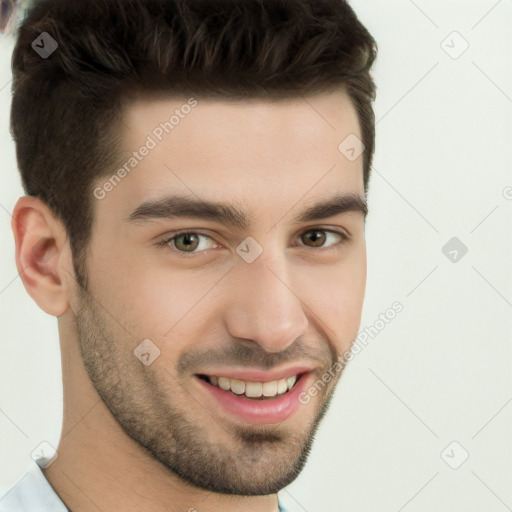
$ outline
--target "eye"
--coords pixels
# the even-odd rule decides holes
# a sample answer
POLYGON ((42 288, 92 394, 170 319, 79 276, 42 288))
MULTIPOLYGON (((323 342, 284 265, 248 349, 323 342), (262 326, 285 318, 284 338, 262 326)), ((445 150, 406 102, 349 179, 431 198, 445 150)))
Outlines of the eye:
POLYGON ((184 253, 184 255, 197 253, 208 249, 208 242, 205 243, 205 239, 212 241, 212 238, 207 235, 193 231, 185 231, 174 234, 172 237, 165 239, 157 244, 160 246, 168 246, 173 250, 177 252, 184 253))
POLYGON ((338 245, 343 243, 349 241, 349 237, 344 233, 340 231, 336 231, 316 228, 306 231, 301 237, 302 242, 309 247, 316 248, 327 249, 332 247, 333 245, 338 245), (337 238, 341 241, 337 244, 335 242, 330 244, 326 247, 323 246, 329 237, 336 239, 337 238), (309 245, 305 242, 311 242, 312 245, 309 245))
MULTIPOLYGON (((161 247, 167 247, 181 256, 189 257, 217 246, 212 244, 214 240, 208 235, 195 231, 183 231, 175 233, 170 237, 166 238, 156 244, 161 247)), ((306 247, 327 250, 347 242, 351 239, 345 232, 316 228, 304 232, 300 237, 302 242, 306 247), (335 240, 326 246, 325 245, 330 238, 335 240), (338 243, 335 242, 338 238, 338 243)))

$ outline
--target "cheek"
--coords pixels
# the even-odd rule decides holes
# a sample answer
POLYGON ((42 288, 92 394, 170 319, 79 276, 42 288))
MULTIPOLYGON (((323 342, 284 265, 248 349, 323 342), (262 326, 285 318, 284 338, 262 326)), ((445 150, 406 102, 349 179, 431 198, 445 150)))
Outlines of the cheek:
POLYGON ((116 296, 110 297, 119 307, 123 307, 122 315, 127 319, 136 334, 161 340, 165 338, 173 339, 173 344, 182 337, 176 338, 176 334, 184 328, 194 330, 194 326, 198 327, 201 314, 204 318, 204 308, 208 309, 210 303, 208 291, 213 288, 218 280, 218 275, 201 275, 182 269, 170 268, 164 269, 147 265, 144 269, 140 267, 136 273, 127 272, 122 282, 117 284, 114 292, 116 296))
POLYGON ((306 302, 320 319, 325 327, 325 331, 340 353, 349 349, 353 341, 357 336, 360 324, 366 284, 366 262, 364 258, 346 262, 341 265, 328 269, 319 270, 315 279, 319 284, 314 294, 310 294, 310 301, 306 302))

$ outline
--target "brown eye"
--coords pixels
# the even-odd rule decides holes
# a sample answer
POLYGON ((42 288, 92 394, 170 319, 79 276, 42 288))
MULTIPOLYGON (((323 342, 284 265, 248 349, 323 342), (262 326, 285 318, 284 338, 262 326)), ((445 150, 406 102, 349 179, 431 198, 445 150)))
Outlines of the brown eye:
POLYGON ((326 236, 325 231, 321 230, 311 230, 302 235, 302 240, 305 244, 308 239, 311 244, 310 246, 315 247, 321 247, 325 244, 326 236))
POLYGON ((302 243, 308 247, 313 248, 327 249, 339 247, 350 240, 350 237, 344 233, 332 230, 324 229, 313 229, 305 232, 301 237, 302 243))

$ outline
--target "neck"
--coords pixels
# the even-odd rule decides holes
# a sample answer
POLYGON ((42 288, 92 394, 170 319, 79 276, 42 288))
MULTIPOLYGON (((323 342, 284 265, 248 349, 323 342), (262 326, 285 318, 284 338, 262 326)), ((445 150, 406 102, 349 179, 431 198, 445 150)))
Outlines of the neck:
POLYGON ((202 509, 211 512, 278 512, 277 495, 257 496, 242 496, 218 494, 194 486, 184 481, 150 454, 147 450, 125 433, 97 393, 83 365, 76 335, 76 324, 70 310, 58 320, 61 343, 64 410, 61 438, 58 448, 58 458, 43 472, 61 499, 71 511, 89 512, 108 512, 149 510, 156 512, 179 510, 191 512, 202 509))

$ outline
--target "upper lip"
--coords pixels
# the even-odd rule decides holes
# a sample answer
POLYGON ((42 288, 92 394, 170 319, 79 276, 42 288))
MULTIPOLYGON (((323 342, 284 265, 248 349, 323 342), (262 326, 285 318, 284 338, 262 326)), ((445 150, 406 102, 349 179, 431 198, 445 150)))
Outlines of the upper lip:
POLYGON ((263 371, 255 369, 240 368, 236 369, 232 368, 220 368, 213 370, 208 370, 208 372, 200 373, 197 375, 224 377, 247 381, 262 382, 268 382, 282 379, 313 371, 313 368, 305 365, 297 365, 273 371, 263 371))

